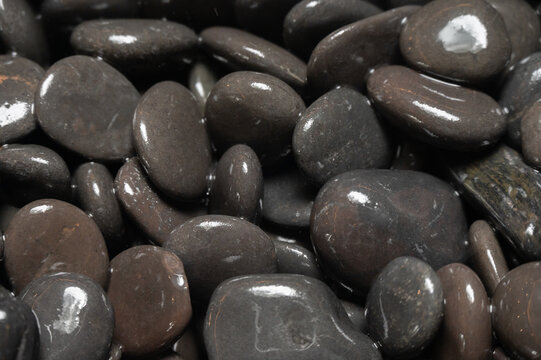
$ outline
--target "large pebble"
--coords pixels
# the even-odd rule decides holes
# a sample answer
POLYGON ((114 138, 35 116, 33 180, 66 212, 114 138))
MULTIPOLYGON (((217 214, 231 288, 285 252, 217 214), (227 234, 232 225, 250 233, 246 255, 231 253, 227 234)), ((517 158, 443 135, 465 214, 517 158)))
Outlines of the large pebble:
POLYGON ((401 66, 389 66, 378 69, 369 77, 367 86, 369 96, 379 111, 384 115, 387 121, 420 141, 442 148, 461 151, 476 150, 486 147, 496 142, 506 131, 506 119, 503 109, 489 96, 481 92, 438 80, 418 73, 408 68, 401 66))
POLYGON ((76 24, 88 19, 105 18, 130 18, 138 15, 139 5, 131 0, 109 0, 105 1, 101 0, 43 0, 41 4, 41 12, 46 21, 55 24, 76 24))
POLYGON ((443 288, 444 306, 444 319, 440 333, 434 342, 435 346, 434 358, 441 360, 453 360, 457 359, 472 360, 490 359, 492 344, 492 330, 489 299, 484 287, 476 273, 465 265, 455 263, 444 266, 436 272, 443 288))
POLYGON ((30 306, 37 319, 40 332, 39 360, 69 360, 73 359, 90 360, 102 360, 107 356, 113 335, 114 321, 113 308, 103 289, 93 281, 86 277, 79 274, 62 272, 54 274, 45 275, 34 280, 21 293, 20 298, 30 306))
POLYGON ((189 61, 197 43, 197 37, 193 30, 181 24, 159 20, 135 19, 119 19, 117 20, 92 20, 82 23, 73 30, 71 37, 71 44, 75 51, 92 56, 100 56, 105 60, 124 69, 136 69, 149 70, 167 64, 179 65, 185 61, 189 61))
POLYGON ((131 122, 135 108, 139 99, 139 94, 132 84, 114 68, 102 61, 86 56, 73 56, 61 59, 49 68, 36 95, 36 111, 41 128, 54 140, 69 149, 87 158, 102 160, 120 160, 126 158, 133 152, 132 129, 131 122))
POLYGON ((122 353, 128 356, 143 356, 162 350, 171 345, 179 337, 191 318, 192 310, 188 285, 182 262, 171 252, 156 246, 145 245, 133 247, 121 253, 111 260, 110 273, 110 281, 107 294, 114 308, 115 318, 114 341, 122 346, 122 353))
POLYGON ((276 77, 262 73, 241 71, 232 73, 220 79, 213 89, 207 101, 205 113, 208 123, 208 130, 214 143, 221 152, 234 145, 243 143, 249 145, 258 155, 263 165, 273 163, 286 156, 291 150, 291 137, 296 124, 305 108, 303 100, 291 87, 276 77))
POLYGON ((41 66, 26 58, 6 55, 0 56, 0 144, 15 141, 24 136, 32 132, 36 127, 36 122, 34 108, 34 104, 35 92, 41 80, 45 73, 41 66))
POLYGON ((400 170, 356 170, 338 176, 331 180, 320 190, 313 207, 310 227, 312 241, 324 272, 348 287, 363 292, 367 290, 379 272, 393 259, 400 256, 415 256, 425 261, 436 269, 449 263, 466 261, 468 254, 468 242, 467 225, 461 202, 457 194, 450 185, 430 175, 419 172, 400 170))
POLYGON ((203 31, 200 35, 203 49, 217 60, 222 62, 236 70, 248 70, 261 72, 270 74, 282 80, 297 90, 303 89, 306 84, 306 64, 286 50, 264 39, 238 29, 225 27, 211 27, 203 31))
POLYGON ((472 204, 488 215, 498 229, 507 239, 522 258, 530 260, 541 259, 541 234, 538 230, 541 226, 541 219, 538 212, 541 207, 541 199, 534 195, 541 191, 541 174, 524 163, 521 154, 502 144, 496 149, 479 157, 466 156, 462 159, 448 160, 448 166, 451 178, 464 193, 466 199, 470 200, 472 204))
POLYGON ((6 270, 15 292, 19 292, 33 279, 48 273, 63 271, 80 273, 90 278, 102 286, 106 287, 108 276, 107 271, 109 264, 108 252, 102 235, 96 223, 84 212, 73 205, 57 200, 43 199, 31 203, 20 209, 11 221, 5 233, 5 246, 4 253, 6 270))
POLYGON ((209 215, 194 218, 188 221, 173 231, 163 247, 175 253, 182 261, 187 275, 190 280, 190 288, 193 296, 200 299, 208 300, 214 290, 222 281, 235 276, 276 272, 276 254, 272 240, 257 226, 244 220, 229 216, 221 215, 209 215))
POLYGON ((208 309, 204 329, 205 344, 210 360, 227 359, 269 359, 294 360, 332 359, 349 359, 380 360, 381 356, 372 341, 356 329, 349 319, 335 294, 323 283, 318 280, 300 275, 256 275, 233 278, 221 284, 214 294, 208 309))
POLYGON ((215 173, 215 179, 212 186, 210 195, 209 212, 213 214, 229 215, 238 217, 254 222, 261 213, 263 193, 263 175, 260 162, 255 153, 251 148, 245 145, 235 145, 224 153, 216 166, 215 173))
POLYGON ((191 217, 191 211, 183 211, 179 208, 172 206, 155 191, 149 182, 137 158, 132 158, 123 165, 118 172, 115 181, 115 186, 116 194, 122 206, 126 212, 152 241, 159 245, 163 244, 173 229, 182 224, 191 217))
POLYGON ((493 309, 493 326, 497 337, 513 359, 537 359, 541 351, 541 343, 538 338, 541 330, 541 288, 541 262, 534 262, 524 264, 510 271, 502 280, 496 289, 492 299, 493 309))
POLYGON ((506 65, 511 55, 511 45, 503 19, 493 7, 484 0, 436 0, 427 4, 409 18, 400 36, 400 49, 406 61, 419 70, 449 79, 471 83, 479 83, 492 78, 500 72, 506 65))
POLYGON ((389 166, 393 155, 393 149, 390 139, 380 123, 367 98, 362 94, 351 88, 344 87, 332 90, 312 103, 303 113, 295 128, 292 141, 295 158, 299 167, 314 183, 321 185, 331 178, 344 172, 357 169, 372 168, 381 168, 389 166))
POLYGON ((133 122, 134 144, 141 163, 153 184, 165 194, 174 199, 181 200, 188 200, 197 198, 204 194, 207 189, 207 177, 211 164, 211 149, 209 140, 198 103, 190 91, 180 84, 170 81, 166 81, 157 84, 152 87, 143 95, 136 108, 133 122))
POLYGON ((42 198, 49 198, 68 199, 70 195, 70 173, 66 164, 60 155, 53 151, 40 145, 30 145, 11 144, 0 147, 0 176, 2 179, 4 189, 9 188, 17 194, 8 194, 8 196, 16 195, 14 200, 24 204, 42 198))
POLYGON ((371 69, 379 65, 396 61, 399 55, 398 43, 402 24, 406 18, 416 12, 420 7, 408 6, 387 11, 353 23, 336 30, 320 41, 313 51, 308 64, 307 73, 309 86, 320 92, 325 92, 332 89, 337 85, 349 85, 363 89, 366 82, 366 78, 371 69))
POLYGON ((436 334, 443 319, 444 312, 443 295, 442 287, 438 276, 428 264, 414 257, 399 257, 388 264, 378 276, 369 292, 366 305, 366 312, 369 336, 378 343, 385 354, 393 358, 405 359, 414 357, 426 347, 436 334))

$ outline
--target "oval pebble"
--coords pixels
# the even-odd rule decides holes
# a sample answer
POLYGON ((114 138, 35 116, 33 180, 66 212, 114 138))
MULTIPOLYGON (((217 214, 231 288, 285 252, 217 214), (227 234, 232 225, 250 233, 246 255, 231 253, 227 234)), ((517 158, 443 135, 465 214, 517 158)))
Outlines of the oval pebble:
POLYGON ((146 70, 170 64, 177 65, 190 61, 191 56, 197 45, 197 36, 194 31, 184 25, 168 21, 144 19, 110 19, 106 20, 92 20, 81 23, 73 30, 70 41, 75 51, 82 54, 101 57, 105 60, 123 69, 139 69, 146 70))
POLYGON ((37 123, 35 118, 34 105, 35 92, 45 72, 41 66, 32 61, 22 57, 6 55, 0 56, 0 144, 13 142, 31 133, 36 127, 37 123))
POLYGON ((244 143, 251 147, 258 155, 263 165, 275 163, 288 154, 291 148, 291 137, 296 124, 305 108, 303 100, 291 87, 276 77, 262 73, 241 71, 230 74, 219 80, 212 90, 206 105, 205 112, 208 128, 212 141, 221 152, 234 145, 244 143))
POLYGON ((202 112, 204 112, 205 107, 207 99, 211 91, 218 80, 216 75, 206 63, 200 62, 196 62, 192 68, 189 75, 189 88, 197 100, 200 105, 202 112))
POLYGON ((494 8, 484 0, 436 0, 430 2, 409 18, 400 36, 400 46, 401 52, 407 62, 417 69, 434 75, 461 82, 474 83, 481 83, 492 78, 504 69, 511 55, 511 45, 503 19, 494 8))
POLYGON ((502 108, 489 96, 481 92, 438 80, 418 73, 408 68, 401 66, 388 66, 377 69, 369 78, 367 87, 369 96, 375 106, 391 124, 420 141, 442 148, 461 151, 479 150, 495 143, 506 131, 506 118, 502 108))
POLYGON ((234 217, 222 215, 208 215, 194 218, 186 222, 172 232, 163 246, 177 255, 183 261, 190 284, 191 294, 196 298, 207 301, 215 289, 222 281, 235 276, 264 273, 275 273, 277 268, 275 247, 271 239, 257 226, 247 221, 234 217))
POLYGON ((268 274, 237 277, 226 281, 220 285, 213 295, 208 310, 204 327, 204 335, 205 343, 210 360, 225 359, 248 359, 259 360, 268 359, 270 353, 275 358, 285 360, 346 359, 380 360, 381 356, 372 341, 354 327, 336 296, 326 285, 318 280, 300 275, 268 274))
POLYGON ((277 77, 297 90, 302 90, 306 84, 306 64, 286 50, 264 39, 238 29, 225 27, 211 27, 200 33, 202 48, 215 59, 226 64, 233 69, 238 70, 247 70, 261 72, 277 77))
POLYGON ((59 200, 43 199, 32 202, 20 209, 11 221, 5 233, 5 247, 4 251, 5 267, 14 290, 17 294, 33 279, 48 273, 63 271, 79 273, 88 277, 102 286, 106 286, 108 277, 107 270, 109 263, 108 252, 102 234, 94 221, 86 214, 75 206, 59 200))
POLYGON ((345 87, 332 90, 312 103, 303 113, 294 130, 292 144, 295 157, 298 166, 315 184, 322 185, 332 177, 351 170, 369 168, 384 168, 389 166, 393 155, 393 147, 389 137, 380 123, 367 98, 356 90, 345 87))
POLYGON ((366 315, 369 335, 380 345, 383 353, 393 358, 412 358, 423 350, 435 336, 443 319, 444 310, 442 286, 436 273, 428 264, 414 257, 399 257, 392 261, 381 271, 370 290, 366 304, 366 315))
POLYGON ((131 120, 140 95, 127 79, 114 68, 102 61, 90 57, 78 55, 61 59, 50 67, 41 83, 36 96, 36 111, 39 123, 44 132, 61 145, 87 158, 107 161, 124 159, 133 153, 131 120))
POLYGON ((273 241, 276 253, 277 263, 277 272, 287 274, 299 274, 319 279, 322 278, 321 274, 316 263, 316 259, 314 254, 311 250, 299 245, 273 239, 273 241))
POLYGON ((91 360, 101 360, 107 356, 113 335, 114 321, 113 308, 103 289, 93 281, 80 274, 63 272, 45 275, 34 280, 21 293, 20 298, 31 307, 36 317, 40 331, 40 360, 68 360, 72 359, 91 360))
POLYGON ((204 194, 207 189, 207 177, 211 164, 211 151, 209 139, 204 125, 202 121, 202 115, 194 96, 183 86, 170 80, 153 85, 141 98, 136 108, 133 120, 133 128, 135 148, 140 160, 150 179, 157 188, 170 197, 177 200, 188 200, 195 199, 204 194))
POLYGON ((115 318, 114 341, 122 346, 122 353, 127 356, 144 356, 167 348, 179 337, 191 318, 192 310, 188 285, 182 262, 171 252, 156 246, 136 246, 124 251, 111 260, 110 273, 110 281, 107 294, 114 308, 115 318))
POLYGON ((215 173, 215 178, 210 192, 209 213, 234 216, 245 219, 249 221, 255 221, 261 212, 263 192, 263 175, 260 162, 254 151, 249 147, 245 145, 234 145, 225 152, 220 159, 216 166, 215 173))
POLYGON ((416 256, 437 268, 449 263, 465 261, 469 256, 467 225, 460 198, 450 185, 426 173, 402 170, 356 170, 335 177, 320 190, 314 203, 310 225, 311 237, 323 273, 352 289, 361 292, 366 292, 379 272, 392 260, 400 256, 416 256))
POLYGON ((538 336, 541 332, 541 290, 541 262, 532 262, 523 264, 509 272, 502 280, 498 286, 492 298, 493 309, 493 327, 497 337, 509 354, 515 359, 536 359, 541 352, 541 344, 538 336))

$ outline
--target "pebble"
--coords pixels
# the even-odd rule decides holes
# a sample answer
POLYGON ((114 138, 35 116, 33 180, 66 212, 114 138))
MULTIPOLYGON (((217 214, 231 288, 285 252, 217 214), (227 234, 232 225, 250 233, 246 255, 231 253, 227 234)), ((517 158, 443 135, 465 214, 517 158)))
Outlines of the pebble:
POLYGON ((300 275, 269 274, 238 277, 226 281, 220 285, 213 295, 208 310, 204 327, 204 337, 209 360, 228 359, 268 359, 270 353, 275 358, 283 360, 344 359, 380 360, 381 356, 372 341, 356 329, 347 316, 338 299, 326 285, 318 280, 300 275))
POLYGON ((43 198, 48 198, 69 199, 70 195, 70 173, 66 164, 60 155, 53 151, 41 145, 35 145, 9 144, 0 147, 0 176, 2 179, 4 190, 8 189, 11 191, 6 195, 15 197, 14 201, 22 205, 35 200, 43 198))
POLYGON ((215 178, 210 192, 209 213, 234 216, 253 222, 258 218, 261 212, 263 193, 263 175, 260 162, 254 151, 248 146, 240 144, 231 147, 223 154, 216 166, 215 171, 215 178))
POLYGON ((398 41, 402 25, 406 18, 415 13, 420 8, 415 6, 408 6, 390 10, 347 25, 334 31, 319 42, 311 54, 307 69, 308 82, 310 87, 322 93, 332 89, 337 85, 350 85, 363 90, 369 73, 376 66, 396 61, 399 55, 398 41))
POLYGON ((139 10, 139 6, 131 0, 109 0, 105 1, 99 0, 43 0, 40 7, 41 13, 47 22, 57 24, 77 24, 85 20, 100 18, 131 18, 137 16, 139 10))
POLYGON ((358 0, 304 0, 297 3, 287 14, 283 22, 283 37, 285 46, 302 59, 308 59, 313 50, 316 46, 323 38, 337 29, 354 22, 380 13, 383 11, 376 6, 366 1, 358 0))
POLYGON ((450 185, 426 173, 402 170, 356 170, 338 176, 330 181, 320 190, 314 203, 310 225, 311 239, 324 274, 353 290, 362 293, 366 292, 382 269, 391 261, 400 256, 416 256, 429 264, 436 269, 453 262, 464 262, 469 256, 467 225, 463 208, 458 195, 450 185))
POLYGON ((68 272, 75 272, 86 276, 102 286, 106 287, 108 276, 107 271, 109 264, 108 252, 102 235, 96 223, 84 212, 71 204, 59 200, 43 199, 32 202, 20 209, 10 222, 5 234, 4 265, 15 293, 19 293, 31 280, 48 273, 63 271, 68 272))
POLYGON ((437 271, 443 290, 444 304, 444 318, 441 331, 435 341, 434 358, 444 360, 450 359, 477 360, 483 359, 487 360, 491 358, 492 338, 492 330, 489 299, 482 282, 474 271, 462 264, 454 263, 445 266, 437 271))
POLYGON ((541 288, 539 284, 541 280, 541 262, 533 262, 523 264, 509 272, 502 280, 498 286, 492 298, 492 303, 494 307, 492 320, 494 330, 498 339, 513 359, 535 359, 541 353, 541 345, 538 337, 541 332, 541 323, 539 319, 541 315, 541 288))
POLYGON ((493 294, 497 286, 503 277, 509 270, 501 248, 494 232, 488 223, 483 220, 478 220, 471 225, 469 231, 469 240, 472 251, 472 260, 474 268, 481 279, 490 296, 493 294))
POLYGON ((114 180, 110 172, 104 165, 98 163, 90 162, 79 166, 73 175, 72 184, 79 207, 92 217, 98 226, 107 242, 110 251, 118 247, 118 244, 124 234, 124 224, 120 206, 116 197, 114 189, 114 180))
POLYGON ((200 105, 201 111, 204 113, 206 102, 211 91, 218 80, 216 74, 212 70, 210 66, 202 62, 195 63, 190 72, 188 81, 190 90, 200 105))
POLYGON ((428 3, 433 0, 386 0, 385 3, 387 8, 393 8, 410 5, 424 5, 428 3))
POLYGON ((20 299, 30 306, 37 320, 40 332, 39 360, 68 360, 72 359, 91 360, 101 360, 107 356, 113 335, 114 321, 113 308, 103 289, 92 280, 80 274, 63 272, 41 276, 32 281, 20 295, 20 299))
POLYGON ((16 141, 34 131, 37 124, 35 119, 34 106, 34 95, 38 85, 45 73, 42 67, 36 63, 32 61, 22 57, 6 55, 0 56, 0 144, 8 143, 16 141))
POLYGON ((464 193, 465 197, 475 206, 484 212, 521 257, 527 260, 535 260, 541 258, 541 234, 537 229, 541 228, 541 220, 538 215, 538 210, 541 206, 541 199, 533 195, 541 192, 541 174, 524 163, 521 155, 502 143, 494 150, 479 157, 468 156, 462 159, 447 160, 447 165, 451 179, 464 193))
POLYGON ((389 166, 393 155, 393 147, 389 137, 379 121, 367 98, 355 90, 347 87, 343 87, 330 91, 312 103, 303 113, 294 130, 292 144, 296 162, 300 169, 315 184, 322 185, 332 177, 351 170, 369 168, 384 168, 389 166))
POLYGON ((107 294, 113 306, 115 317, 114 342, 121 345, 123 355, 134 357, 148 355, 165 349, 178 339, 190 320, 192 312, 188 283, 184 270, 183 264, 174 254, 167 250, 156 246, 144 245, 133 247, 124 251, 111 260, 110 273, 110 281, 107 294))
POLYGON ((277 272, 287 274, 299 274, 319 279, 323 278, 322 277, 317 265, 314 252, 302 246, 273 239, 273 241, 276 253, 277 263, 277 272))
POLYGON ((377 110, 394 126, 420 141, 441 148, 460 151, 471 151, 485 148, 497 142, 506 131, 506 118, 503 110, 494 99, 481 92, 438 80, 418 73, 408 68, 401 66, 390 66, 379 68, 369 78, 367 87, 369 97, 374 103, 377 110))
POLYGON ((365 309, 357 304, 344 300, 340 300, 341 303, 349 318, 354 325, 356 329, 364 333, 366 329, 366 322, 365 309))
POLYGON ((39 351, 39 334, 35 318, 29 306, 12 296, 8 290, 0 286, 0 312, 3 316, 0 319, 0 359, 32 360, 36 359, 39 351))
POLYGON ((522 152, 525 162, 529 165, 537 169, 541 169, 541 145, 540 141, 541 137, 541 102, 536 101, 524 111, 522 118, 520 121, 520 136, 522 152))
POLYGON ((183 223, 191 217, 202 214, 199 209, 182 209, 179 207, 174 207, 158 194, 151 185, 145 174, 143 169, 137 158, 132 158, 123 165, 118 172, 115 181, 115 189, 118 200, 127 214, 154 243, 162 245, 168 237, 172 230, 183 223))
POLYGON ((166 195, 173 199, 180 200, 192 200, 201 196, 207 191, 207 177, 211 163, 211 149, 209 139, 202 118, 202 114, 195 98, 187 88, 170 80, 153 85, 141 98, 136 108, 133 121, 134 145, 142 165, 154 185, 166 195))
POLYGON ((123 75, 105 62, 86 56, 79 55, 62 59, 50 67, 41 83, 36 96, 36 108, 39 124, 46 134, 63 146, 89 159, 109 161, 124 159, 133 153, 133 147, 131 121, 139 98, 139 93, 123 75))
POLYGON ((79 53, 92 56, 99 56, 108 62, 123 69, 138 70, 155 70, 160 67, 169 64, 177 66, 190 61, 197 45, 197 36, 194 31, 184 25, 168 21, 144 19, 111 19, 109 20, 92 20, 81 23, 73 30, 70 41, 74 50, 79 53))
POLYGON ((400 50, 406 61, 418 70, 458 82, 475 83, 482 83, 493 78, 504 69, 511 55, 511 44, 504 21, 495 8, 483 0, 435 0, 430 2, 409 18, 400 35, 400 50))
POLYGON ((370 337, 380 345, 382 352, 390 357, 405 359, 412 358, 422 351, 434 337, 443 319, 444 307, 442 286, 436 273, 428 264, 416 258, 407 256, 397 258, 390 262, 377 277, 368 294, 366 305, 366 318, 370 337))
POLYGON ((183 261, 190 284, 190 290, 193 297, 204 301, 208 301, 216 287, 225 280, 235 276, 254 274, 274 273, 277 269, 276 254, 273 242, 259 227, 247 221, 235 217, 222 215, 208 215, 194 218, 186 222, 174 230, 164 244, 165 248, 176 254, 183 261))
POLYGON ((264 39, 238 29, 226 27, 211 27, 201 32, 200 37, 201 46, 209 55, 233 69, 238 70, 247 70, 261 72, 277 77, 297 90, 302 90, 306 84, 306 64, 288 51, 264 39))
POLYGON ((407 139, 400 142, 390 168, 397 170, 408 170, 421 171, 426 169, 429 165, 430 147, 425 144, 407 139))
POLYGON ((245 144, 251 147, 259 157, 263 166, 278 162, 291 151, 291 137, 296 124, 305 108, 303 100, 292 88, 276 77, 262 73, 242 71, 232 73, 220 79, 214 87, 207 101, 205 112, 209 132, 214 145, 222 152, 236 144, 245 144))

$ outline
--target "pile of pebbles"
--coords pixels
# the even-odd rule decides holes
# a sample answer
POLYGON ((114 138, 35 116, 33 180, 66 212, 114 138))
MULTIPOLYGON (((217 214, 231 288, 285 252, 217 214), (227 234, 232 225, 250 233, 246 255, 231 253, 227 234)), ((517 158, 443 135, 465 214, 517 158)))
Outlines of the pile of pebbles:
POLYGON ((460 359, 470 360, 541 359, 541 173, 541 33, 539 1, 508 0, 0 0, 0 140, 0 360, 108 360, 131 359, 169 360, 460 359))

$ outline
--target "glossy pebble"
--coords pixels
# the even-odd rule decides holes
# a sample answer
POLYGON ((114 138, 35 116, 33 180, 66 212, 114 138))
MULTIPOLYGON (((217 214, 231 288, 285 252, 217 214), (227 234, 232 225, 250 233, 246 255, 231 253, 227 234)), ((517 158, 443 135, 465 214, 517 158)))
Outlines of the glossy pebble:
POLYGON ((189 75, 189 88, 197 100, 200 105, 201 110, 204 112, 205 107, 207 99, 212 89, 218 80, 216 75, 211 69, 208 65, 202 62, 196 62, 192 68, 189 75))
POLYGON ((357 329, 364 333, 366 329, 366 322, 365 309, 357 304, 347 301, 341 300, 342 305, 352 323, 354 324, 357 329))
POLYGON ((525 162, 531 166, 540 169, 541 165, 541 102, 537 101, 530 106, 524 111, 524 115, 520 121, 520 137, 522 148, 522 152, 525 162))
POLYGON ((276 253, 277 263, 277 272, 287 274, 299 274, 319 279, 322 277, 316 262, 315 254, 310 250, 302 246, 273 239, 273 241, 276 253))

